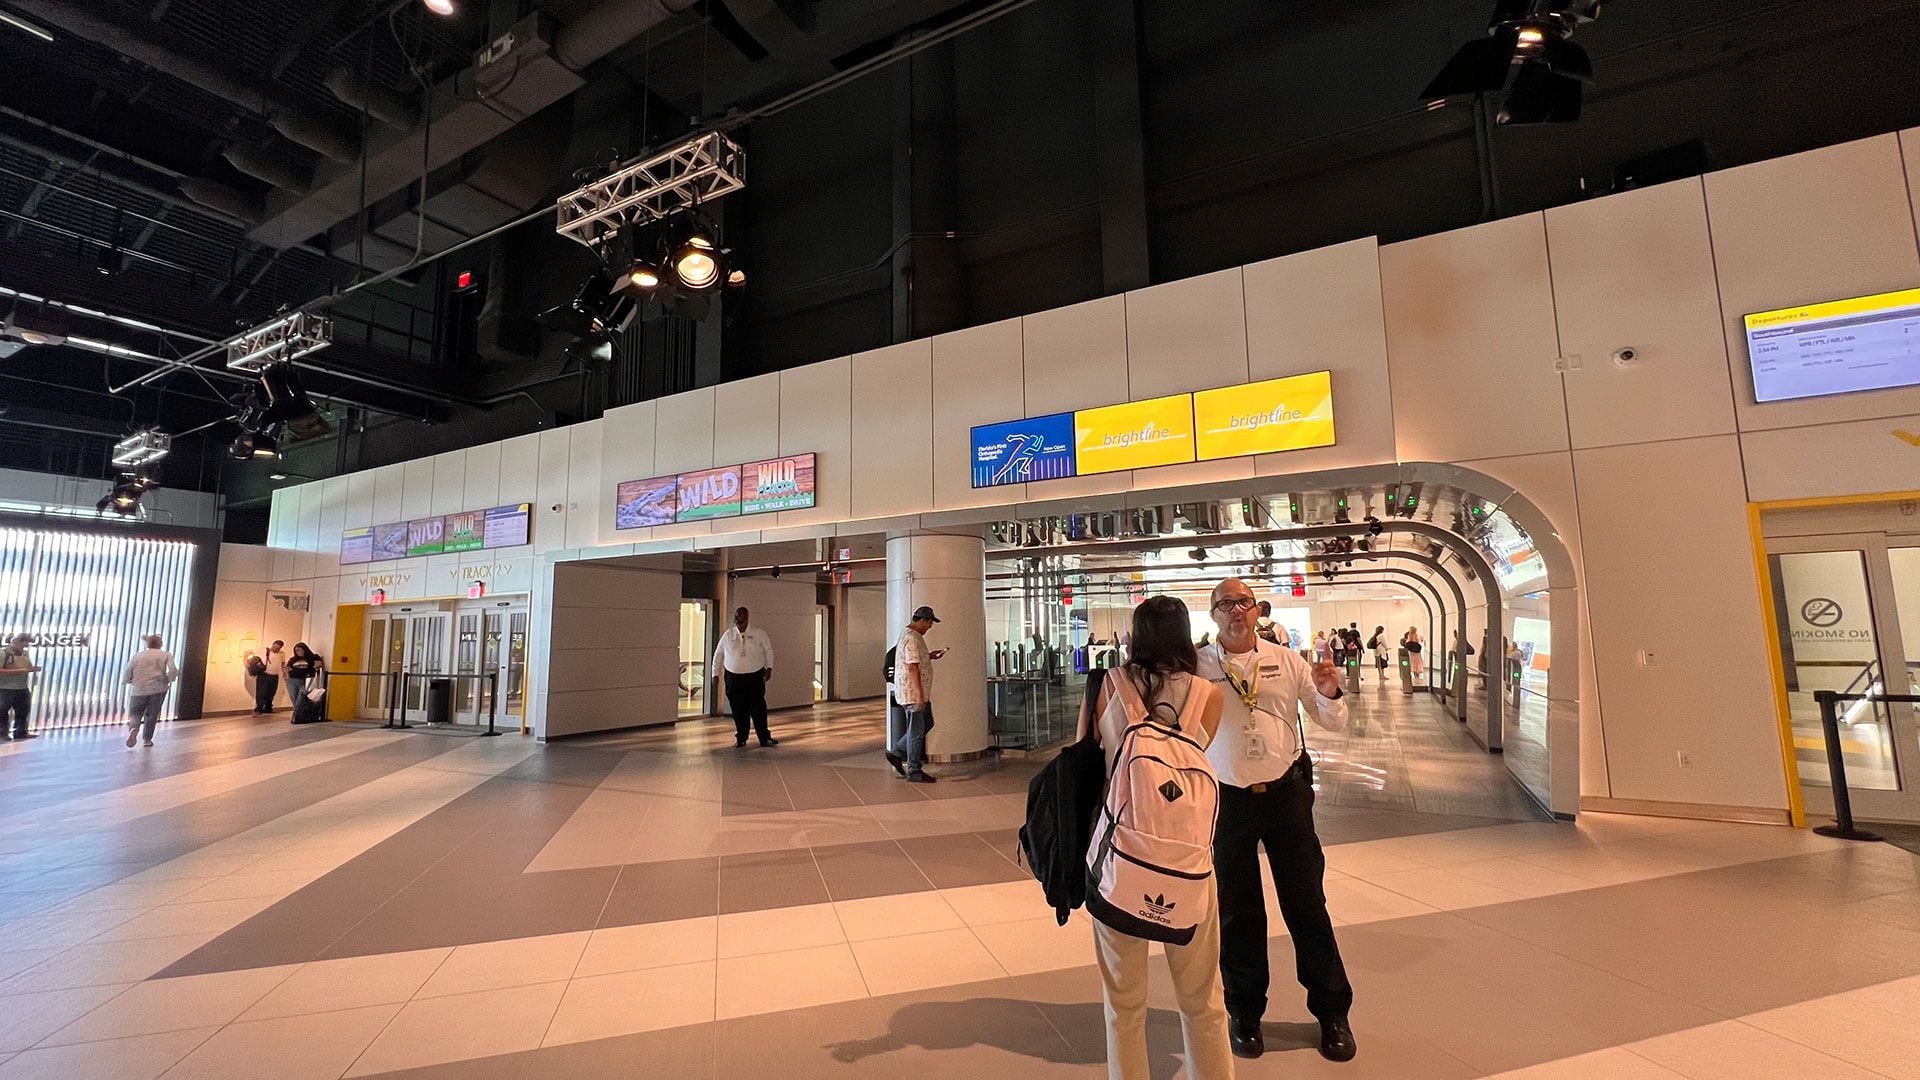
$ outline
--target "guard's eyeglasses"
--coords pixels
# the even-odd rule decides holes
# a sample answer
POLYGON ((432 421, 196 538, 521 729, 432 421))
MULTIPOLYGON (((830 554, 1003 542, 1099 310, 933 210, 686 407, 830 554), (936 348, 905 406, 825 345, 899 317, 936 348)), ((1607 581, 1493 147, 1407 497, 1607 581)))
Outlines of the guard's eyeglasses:
POLYGON ((1216 602, 1213 606, 1215 610, 1247 611, 1257 607, 1258 601, 1250 596, 1240 598, 1227 598, 1216 602))

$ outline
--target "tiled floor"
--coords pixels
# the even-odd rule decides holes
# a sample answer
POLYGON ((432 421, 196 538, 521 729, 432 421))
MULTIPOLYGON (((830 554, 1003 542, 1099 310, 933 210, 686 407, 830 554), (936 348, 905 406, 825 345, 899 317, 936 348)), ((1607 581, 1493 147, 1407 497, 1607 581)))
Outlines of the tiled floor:
MULTIPOLYGON (((735 752, 726 722, 700 722, 561 745, 225 720, 169 726, 155 749, 127 751, 110 732, 74 732, 0 750, 0 773, 21 808, 0 847, 0 1078, 450 1078, 1030 1077, 1103 1075, 1098 981, 1084 915, 1059 928, 1012 856, 1032 759, 951 766, 928 788, 898 782, 879 759, 876 710, 855 704, 776 718, 783 746, 735 752)), ((1889 845, 1851 846, 1782 828, 1599 815, 1547 822, 1506 773, 1425 699, 1363 693, 1353 735, 1317 736, 1329 903, 1356 988, 1360 1059, 1338 1067, 1317 1058, 1298 991, 1276 984, 1267 1059, 1240 1065, 1240 1076, 1692 1080, 1920 1076, 1920 859, 1889 845)), ((1160 977, 1151 1028, 1156 1079, 1181 1072, 1178 1022, 1160 977)), ((1291 971, 1286 938, 1271 941, 1275 972, 1291 971)))

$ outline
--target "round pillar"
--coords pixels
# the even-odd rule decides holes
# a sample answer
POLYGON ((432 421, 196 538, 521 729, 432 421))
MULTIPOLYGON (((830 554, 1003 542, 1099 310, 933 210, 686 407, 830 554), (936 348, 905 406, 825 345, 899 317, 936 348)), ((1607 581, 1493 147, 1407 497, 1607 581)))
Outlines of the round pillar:
POLYGON ((890 533, 887 543, 887 611, 889 643, 897 643, 916 607, 931 606, 941 621, 927 636, 929 648, 949 650, 934 668, 935 725, 928 736, 927 756, 934 761, 955 761, 983 756, 990 748, 984 591, 984 537, 977 531, 890 533))

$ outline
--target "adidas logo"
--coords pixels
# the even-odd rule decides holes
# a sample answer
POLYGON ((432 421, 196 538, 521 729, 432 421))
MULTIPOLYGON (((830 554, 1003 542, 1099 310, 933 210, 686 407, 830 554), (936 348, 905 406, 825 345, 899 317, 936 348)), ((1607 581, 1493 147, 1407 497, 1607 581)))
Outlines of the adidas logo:
POLYGON ((1153 914, 1163 916, 1170 914, 1176 907, 1178 903, 1167 901, 1163 893, 1160 897, 1149 896, 1143 897, 1143 902, 1153 914))

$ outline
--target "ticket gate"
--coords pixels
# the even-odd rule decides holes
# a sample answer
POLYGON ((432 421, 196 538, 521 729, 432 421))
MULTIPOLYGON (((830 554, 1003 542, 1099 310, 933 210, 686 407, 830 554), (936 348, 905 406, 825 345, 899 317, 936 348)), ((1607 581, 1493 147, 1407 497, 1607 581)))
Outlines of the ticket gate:
POLYGON ((1357 694, 1361 691, 1360 680, 1360 660, 1357 654, 1346 660, 1346 693, 1357 694))
POLYGON ((1396 650, 1396 655, 1402 693, 1409 696, 1415 693, 1415 687, 1411 664, 1411 655, 1403 645, 1396 650))

